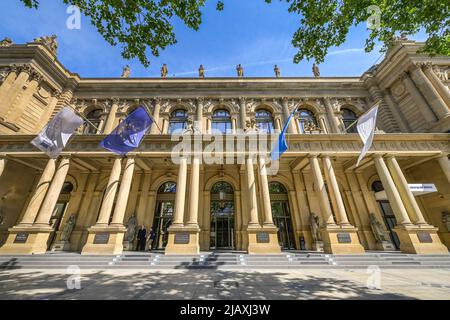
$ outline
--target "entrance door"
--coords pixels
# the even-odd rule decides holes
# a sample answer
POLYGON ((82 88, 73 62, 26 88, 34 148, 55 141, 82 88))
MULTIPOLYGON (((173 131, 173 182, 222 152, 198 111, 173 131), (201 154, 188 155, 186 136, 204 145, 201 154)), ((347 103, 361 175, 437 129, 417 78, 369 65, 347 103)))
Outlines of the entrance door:
POLYGON ((49 251, 56 240, 57 242, 57 231, 62 229, 64 227, 61 223, 65 213, 68 204, 70 200, 70 196, 74 188, 71 182, 65 182, 61 190, 57 203, 54 208, 50 220, 50 225, 53 230, 49 237, 47 244, 49 251))
POLYGON ((234 233, 235 227, 234 210, 234 192, 232 187, 228 183, 220 182, 214 185, 211 191, 211 219, 210 248, 214 250, 226 249, 231 250, 235 248, 234 233))
POLYGON ((159 188, 157 197, 155 213, 152 227, 153 226, 155 233, 155 238, 152 244, 152 250, 163 250, 167 246, 168 240, 168 229, 172 223, 175 207, 174 207, 176 191, 176 182, 167 182, 159 188))
POLYGON ((392 243, 393 243, 397 250, 400 248, 400 243, 399 239, 397 235, 393 230, 395 227, 397 223, 395 216, 390 205, 388 201, 378 201, 382 210, 385 223, 390 235, 392 243))
POLYGON ((295 249, 295 242, 294 233, 291 215, 289 207, 288 197, 287 192, 282 184, 275 182, 271 182, 269 186, 271 201, 271 205, 273 221, 278 229, 278 237, 279 243, 281 248, 286 250, 289 249, 295 249))

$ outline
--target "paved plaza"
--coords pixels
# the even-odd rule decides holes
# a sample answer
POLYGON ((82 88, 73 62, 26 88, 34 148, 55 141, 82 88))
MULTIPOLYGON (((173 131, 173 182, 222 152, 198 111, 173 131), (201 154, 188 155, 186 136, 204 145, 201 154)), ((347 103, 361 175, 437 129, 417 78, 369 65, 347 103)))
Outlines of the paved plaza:
POLYGON ((80 276, 76 276, 76 270, 18 270, 0 271, 0 299, 42 299, 46 300, 75 299, 96 299, 100 300, 117 299, 160 299, 164 300, 199 299, 239 300, 244 299, 397 299, 450 299, 450 269, 384 269, 377 271, 362 269, 317 269, 295 270, 257 270, 229 271, 207 270, 113 270, 106 271, 90 270, 82 270, 80 276), (68 283, 71 288, 79 285, 80 289, 68 289, 68 283))

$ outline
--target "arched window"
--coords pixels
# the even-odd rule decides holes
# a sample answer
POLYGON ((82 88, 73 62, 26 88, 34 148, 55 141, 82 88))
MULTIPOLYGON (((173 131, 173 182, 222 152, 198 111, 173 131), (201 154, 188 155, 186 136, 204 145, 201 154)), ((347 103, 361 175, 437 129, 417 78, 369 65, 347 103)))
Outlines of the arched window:
POLYGON ((273 133, 274 129, 274 121, 272 115, 269 111, 265 110, 257 110, 255 114, 256 121, 256 125, 259 131, 261 132, 270 133, 268 134, 273 133))
POLYGON ((72 183, 68 182, 65 182, 63 185, 62 189, 61 190, 61 194, 69 194, 73 191, 74 187, 73 187, 72 183))
MULTIPOLYGON (((354 123, 357 119, 357 117, 355 113, 349 109, 345 108, 343 108, 342 110, 341 108, 343 119, 344 128, 347 128, 354 123)), ((357 133, 357 129, 355 125, 354 125, 345 132, 350 133, 357 133)))
POLYGON ((298 115, 297 120, 299 124, 299 128, 301 129, 301 133, 305 133, 306 132, 308 128, 314 127, 318 128, 318 124, 316 118, 312 112, 306 109, 300 109, 297 114, 298 115))
POLYGON ((179 109, 180 110, 176 110, 171 114, 169 124, 169 134, 175 132, 173 131, 179 130, 181 131, 187 128, 188 115, 185 110, 179 109))
POLYGON ((176 183, 174 182, 168 182, 161 185, 161 186, 158 190, 158 194, 175 193, 176 193, 176 183))
POLYGON ((99 128, 101 121, 101 117, 103 113, 103 109, 96 109, 87 113, 86 117, 89 121, 90 123, 87 123, 84 130, 84 134, 95 134, 97 133, 97 129, 92 126, 91 123, 97 128, 102 129, 100 128, 99 128))
POLYGON ((269 184, 269 192, 272 194, 287 194, 287 192, 284 186, 281 184, 277 182, 272 182, 270 183, 269 184))
POLYGON ((232 131, 232 125, 230 113, 226 110, 220 109, 221 110, 217 110, 213 113, 212 120, 212 129, 215 130, 219 131, 223 134, 226 134, 232 131))
POLYGON ((379 192, 384 190, 384 188, 381 182, 382 181, 374 181, 371 186, 373 191, 375 192, 379 192))

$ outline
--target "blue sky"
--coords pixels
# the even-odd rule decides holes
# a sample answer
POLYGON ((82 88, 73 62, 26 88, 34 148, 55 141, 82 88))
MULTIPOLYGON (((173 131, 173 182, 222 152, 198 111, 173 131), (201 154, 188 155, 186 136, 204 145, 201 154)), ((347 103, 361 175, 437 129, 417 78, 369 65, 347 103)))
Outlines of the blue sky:
MULTIPOLYGON (((287 12, 287 3, 276 1, 269 5, 262 0, 225 0, 225 10, 219 13, 215 9, 216 0, 207 0, 207 6, 203 8, 203 22, 199 31, 191 30, 175 20, 175 27, 178 43, 161 52, 160 58, 151 57, 151 67, 145 68, 136 60, 129 61, 122 59, 120 47, 111 47, 97 32, 86 17, 82 17, 81 30, 70 30, 66 28, 66 21, 69 16, 66 12, 67 7, 62 0, 41 0, 41 7, 37 10, 25 8, 20 0, 1 0, 0 11, 4 13, 0 22, 0 39, 7 35, 16 43, 24 43, 43 35, 57 34, 59 43, 58 59, 71 71, 83 77, 115 77, 120 76, 123 66, 129 64, 132 70, 131 77, 159 77, 161 64, 166 63, 169 68, 169 76, 186 77, 196 77, 199 64, 205 65, 207 77, 227 77, 236 75, 235 66, 241 63, 245 69, 245 75, 254 77, 273 76, 273 65, 278 64, 283 76, 311 76, 312 61, 302 61, 299 65, 292 62, 296 50, 291 44, 292 36, 299 24, 299 16, 287 12)), ((345 43, 338 48, 332 48, 324 63, 320 67, 322 76, 359 76, 380 58, 380 53, 376 51, 366 54, 363 49, 364 41, 367 34, 364 25, 352 29, 345 43)), ((418 41, 425 38, 417 37, 418 41)))

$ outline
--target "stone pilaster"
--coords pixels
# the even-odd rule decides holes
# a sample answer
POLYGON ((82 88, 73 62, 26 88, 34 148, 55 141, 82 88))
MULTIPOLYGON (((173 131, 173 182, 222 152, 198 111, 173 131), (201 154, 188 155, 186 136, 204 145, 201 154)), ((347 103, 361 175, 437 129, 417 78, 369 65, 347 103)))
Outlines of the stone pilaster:
POLYGON ((428 124, 428 128, 432 124, 437 120, 436 116, 433 111, 429 107, 427 102, 418 90, 414 83, 411 79, 408 73, 404 72, 400 78, 404 84, 408 92, 413 99, 424 119, 428 124))
POLYGON ((339 127, 338 120, 334 112, 334 110, 329 97, 326 97, 322 100, 324 100, 324 103, 327 115, 329 119, 330 127, 330 133, 340 133, 339 127))
POLYGON ((119 108, 118 103, 119 103, 118 99, 113 99, 112 102, 111 108, 106 121, 103 131, 104 134, 110 134, 114 128, 114 125, 117 114, 118 108, 119 108))
POLYGON ((160 117, 161 103, 161 99, 159 98, 155 98, 154 103, 153 119, 154 123, 152 124, 151 133, 154 134, 161 134, 160 129, 157 127, 160 127, 160 117))
POLYGON ((414 81, 421 92, 422 92, 437 118, 440 119, 444 118, 450 115, 450 110, 435 88, 425 74, 422 69, 422 64, 413 64, 410 69, 414 81))

